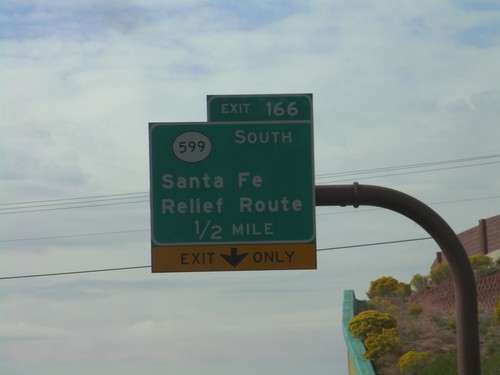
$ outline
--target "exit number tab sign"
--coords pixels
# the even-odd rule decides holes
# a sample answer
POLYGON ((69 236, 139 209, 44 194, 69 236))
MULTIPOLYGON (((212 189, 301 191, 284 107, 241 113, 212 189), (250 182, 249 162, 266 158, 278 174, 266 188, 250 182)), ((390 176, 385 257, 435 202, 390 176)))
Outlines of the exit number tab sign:
POLYGON ((276 94, 272 95, 211 95, 207 96, 207 115, 208 121, 233 121, 231 122, 243 121, 312 121, 312 94, 276 94))

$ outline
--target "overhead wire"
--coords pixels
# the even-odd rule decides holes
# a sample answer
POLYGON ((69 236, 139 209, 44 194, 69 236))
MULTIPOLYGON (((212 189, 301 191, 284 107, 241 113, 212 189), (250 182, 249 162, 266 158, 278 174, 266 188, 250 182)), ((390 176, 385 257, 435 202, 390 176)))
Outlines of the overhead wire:
POLYGON ((5 205, 20 205, 37 203, 56 202, 74 200, 82 200, 100 198, 112 197, 125 196, 141 194, 141 195, 146 194, 148 193, 146 192, 132 192, 130 193, 120 193, 116 194, 98 195, 87 196, 83 197, 63 198, 43 200, 29 201, 16 202, 8 203, 0 203, 0 206, 5 205))
POLYGON ((149 202, 149 192, 134 192, 132 193, 126 193, 102 195, 97 195, 81 197, 65 198, 16 202, 10 203, 0 203, 0 215, 23 213, 46 211, 85 208, 129 204, 149 202))
MULTIPOLYGON (((112 206, 116 205, 120 205, 140 203, 145 203, 149 202, 149 199, 144 199, 140 200, 122 202, 106 203, 85 205, 73 206, 60 207, 52 208, 45 208, 37 209, 23 210, 17 207, 17 211, 0 212, 0 215, 27 213, 47 211, 65 210, 70 209, 74 209, 94 207, 112 206)), ((7 209, 0 209, 1 210, 9 210, 7 209)))
POLYGON ((34 274, 14 276, 0 277, 0 281, 1 280, 31 278, 54 276, 72 275, 79 274, 107 272, 127 270, 137 269, 150 268, 150 265, 144 265, 146 266, 141 266, 121 267, 115 268, 97 269, 77 271, 59 272, 50 273, 34 274))
MULTIPOLYGON (((0 215, 7 214, 82 208, 149 202, 149 192, 133 192, 126 193, 55 199, 17 202, 11 203, 0 203, 0 211, 0 215)), ((500 155, 488 155, 477 157, 413 164, 336 173, 322 174, 316 176, 316 180, 345 176, 352 176, 362 174, 370 174, 389 171, 430 167, 447 164, 468 162, 496 158, 500 157, 500 155)), ((13 242, 91 236, 121 234, 137 232, 145 232, 149 229, 119 231, 77 234, 4 240, 0 240, 0 242, 13 242)), ((132 267, 111 268, 96 270, 79 271, 5 277, 0 277, 0 280, 18 278, 64 275, 95 272, 104 272, 143 268, 147 268, 151 266, 136 266, 132 267)), ((364 177, 359 179, 385 177, 452 169, 463 168, 500 163, 500 161, 469 164, 443 168, 437 168, 420 171, 415 171, 364 177)), ((335 250, 368 246, 425 240, 432 238, 430 237, 419 238, 344 246, 319 249, 317 251, 335 250)), ((453 203, 498 198, 500 196, 485 197, 432 203, 437 204, 453 203)), ((324 213, 317 216, 334 214, 338 213, 324 213)), ((351 181, 349 180, 338 180, 334 182, 351 181)))
MULTIPOLYGON (((23 209, 29 208, 50 207, 55 206, 59 206, 75 204, 80 204, 83 202, 66 202, 62 203, 55 203, 30 205, 19 207, 23 209)), ((120 198, 113 198, 99 199, 87 200, 83 203, 91 203, 104 202, 121 200, 140 199, 145 197, 122 197, 120 198)), ((7 208, 0 208, 0 210, 5 210, 9 208, 7 208)), ((73 198, 76 199, 84 199, 82 198, 73 198)))
MULTIPOLYGON (((109 272, 128 270, 138 269, 151 268, 151 265, 144 265, 140 266, 122 267, 114 268, 96 269, 76 271, 58 272, 22 275, 12 276, 6 276, 0 277, 0 280, 18 279, 29 278, 33 278, 53 276, 58 276, 90 273, 109 272)), ((317 252, 347 249, 364 247, 386 245, 400 243, 420 241, 432 239, 432 237, 420 237, 417 238, 397 240, 378 242, 366 243, 362 244, 332 247, 317 249, 317 252)))
MULTIPOLYGON (((489 162, 473 164, 464 165, 460 166, 437 168, 426 170, 408 172, 404 172, 391 174, 378 175, 374 176, 359 177, 358 179, 361 180, 379 178, 387 177, 400 176, 412 174, 424 173, 447 170, 467 168, 470 167, 487 165, 494 164, 499 164, 500 161, 495 161, 493 162, 489 162)), ((321 184, 327 184, 343 182, 352 181, 352 179, 343 179, 341 180, 334 180, 326 182, 318 183, 321 184)))
POLYGON ((339 177, 371 173, 375 173, 394 170, 403 169, 423 168, 424 167, 434 166, 446 164, 461 163, 494 158, 499 158, 500 154, 495 154, 483 156, 473 157, 457 159, 453 159, 441 161, 428 162, 412 164, 392 166, 388 167, 375 168, 342 172, 331 173, 321 174, 316 175, 316 179, 320 179, 332 177, 339 177))
MULTIPOLYGON (((494 195, 496 196, 479 197, 475 198, 471 198, 451 200, 446 201, 428 202, 427 205, 432 206, 440 205, 445 204, 449 204, 469 202, 494 199, 499 199, 500 195, 494 195)), ((345 210, 333 212, 320 213, 316 213, 316 216, 322 216, 335 215, 355 213, 374 211, 378 210, 382 210, 382 208, 373 207, 375 208, 361 209, 357 209, 353 211, 347 211, 345 210)))
MULTIPOLYGON (((34 237, 10 239, 0 239, 0 243, 19 242, 27 241, 44 240, 59 239, 81 237, 100 236, 132 233, 145 232, 149 232, 151 229, 130 229, 126 230, 103 232, 98 232, 74 234, 34 237)), ((432 202, 428 203, 428 205, 435 205, 459 203, 476 201, 494 199, 500 198, 500 194, 495 196, 493 196, 474 198, 453 200, 432 202)), ((323 216, 347 214, 376 211, 383 209, 381 208, 374 207, 373 208, 350 210, 339 210, 335 212, 316 213, 316 216, 323 216)))
POLYGON ((134 229, 132 230, 127 230, 115 231, 105 232, 87 233, 77 234, 61 235, 49 236, 39 237, 23 238, 13 239, 1 240, 0 238, 0 243, 15 242, 42 240, 60 239, 67 238, 83 237, 98 236, 109 235, 122 234, 142 232, 149 232, 151 229, 134 229))
MULTIPOLYGON (((149 192, 133 192, 126 193, 67 198, 44 200, 27 201, 8 203, 0 203, 0 215, 14 214, 47 211, 75 209, 106 206, 142 203, 149 202, 149 192)), ((468 164, 442 168, 437 168, 415 171, 394 173, 371 176, 359 176, 365 174, 370 174, 384 172, 437 166, 446 164, 469 163, 474 161, 498 158, 500 158, 500 154, 482 156, 414 164, 401 165, 386 167, 334 173, 320 174, 316 174, 316 181, 328 179, 329 180, 318 182, 318 185, 351 181, 352 179, 331 180, 333 178, 337 178, 349 176, 358 176, 358 180, 398 176, 412 174, 480 166, 500 163, 500 160, 481 163, 468 164)))
MULTIPOLYGON (((0 208, 0 215, 16 214, 23 213, 47 211, 52 211, 73 209, 95 207, 110 206, 140 203, 149 203, 149 194, 142 197, 124 198, 116 198, 78 202, 61 203, 45 204, 30 206, 0 208), (122 202, 110 202, 108 201, 126 200, 128 201, 122 202), (86 203, 95 203, 98 202, 103 202, 105 203, 91 204, 86 203), (56 206, 60 206, 64 204, 64 207, 53 207, 56 206), (38 208, 40 207, 50 207, 48 208, 38 208)), ((434 171, 470 167, 474 166, 500 163, 500 161, 496 162, 493 162, 462 166, 444 168, 422 171, 417 171, 375 176, 364 177, 364 179, 378 178, 383 177, 400 176, 408 174, 423 173, 434 171)), ((351 181, 351 179, 346 180, 339 180, 324 182, 317 185, 351 181)), ((73 198, 77 200, 82 198, 73 198)), ((1 205, 7 205, 5 202, 1 205)))

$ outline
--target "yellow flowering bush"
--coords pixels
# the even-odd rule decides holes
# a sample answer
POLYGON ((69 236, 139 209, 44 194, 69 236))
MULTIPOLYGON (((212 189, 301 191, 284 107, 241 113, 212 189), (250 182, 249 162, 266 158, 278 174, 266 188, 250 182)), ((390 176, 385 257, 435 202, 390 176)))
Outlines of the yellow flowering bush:
POLYGON ((387 313, 382 313, 378 311, 374 310, 368 310, 360 313, 351 319, 348 327, 350 332, 355 336, 359 338, 364 341, 368 336, 368 334, 372 333, 377 334, 381 333, 384 328, 396 328, 397 323, 395 318, 387 313))
POLYGON ((370 282, 370 287, 367 293, 367 295, 370 299, 376 297, 403 297, 408 296, 411 292, 411 288, 410 284, 403 283, 394 278, 390 276, 384 276, 370 282))
POLYGON ((423 312, 423 308, 421 305, 417 304, 411 304, 408 308, 408 312, 409 314, 414 316, 418 316, 423 312))
POLYGON ((425 367, 429 364, 430 360, 430 356, 428 352, 409 351, 402 355, 398 361, 398 365, 401 375, 417 375, 422 372, 425 367))
POLYGON ((451 270, 448 264, 449 263, 442 263, 434 267, 430 272, 429 277, 433 284, 438 285, 448 282, 452 280, 452 275, 451 270))
POLYGON ((364 343, 366 351, 363 355, 363 357, 370 360, 374 360, 379 358, 385 354, 398 351, 401 347, 401 341, 399 337, 397 328, 384 328, 379 334, 375 333, 369 333, 364 343))

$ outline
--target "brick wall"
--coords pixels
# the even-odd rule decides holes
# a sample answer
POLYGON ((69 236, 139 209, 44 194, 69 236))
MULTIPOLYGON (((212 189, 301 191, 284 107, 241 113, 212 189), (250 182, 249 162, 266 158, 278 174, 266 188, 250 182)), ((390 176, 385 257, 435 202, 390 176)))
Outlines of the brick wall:
POLYGON ((487 229, 488 245, 488 253, 496 250, 500 250, 500 215, 499 215, 486 220, 487 229))
MULTIPOLYGON (((454 289, 453 283, 450 282, 439 286, 429 287, 414 294, 409 298, 410 302, 419 304, 425 309, 446 314, 456 313, 454 289)), ((492 311, 500 296, 500 271, 495 274, 480 278, 476 282, 476 286, 478 297, 478 307, 480 311, 492 311)))
POLYGON ((479 226, 470 229, 459 234, 458 233, 458 237, 465 249, 469 257, 477 254, 482 253, 482 251, 479 233, 479 226))
MULTIPOLYGON (((469 229, 457 235, 469 257, 473 255, 482 254, 488 254, 497 250, 500 250, 500 214, 491 218, 479 220, 478 226, 469 229)), ((444 255, 439 252, 432 266, 433 267, 445 260, 444 255)))

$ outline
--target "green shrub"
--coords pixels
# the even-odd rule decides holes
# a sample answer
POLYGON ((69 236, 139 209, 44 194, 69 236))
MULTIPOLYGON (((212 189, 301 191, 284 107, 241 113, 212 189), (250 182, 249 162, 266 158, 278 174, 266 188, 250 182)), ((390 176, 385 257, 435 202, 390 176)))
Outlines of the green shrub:
POLYGON ((370 299, 376 297, 403 297, 408 296, 411 292, 411 288, 409 284, 404 283, 400 282, 396 279, 390 276, 384 276, 372 281, 371 280, 369 291, 368 289, 367 295, 370 299))
POLYGON ((441 314, 439 314, 435 313, 430 316, 430 320, 435 323, 438 327, 442 328, 446 328, 447 326, 446 320, 444 316, 441 314))
POLYGON ((455 350, 445 351, 440 350, 440 351, 433 353, 430 364, 426 368, 423 374, 428 375, 457 375, 457 370, 458 366, 457 361, 457 354, 455 350))
POLYGON ((486 344, 486 354, 481 363, 482 375, 494 375, 498 374, 498 370, 500 367, 500 337, 497 336, 496 340, 491 337, 486 344))
POLYGON ((499 299, 495 306, 493 313, 494 322, 497 324, 500 324, 500 301, 499 299))
POLYGON ((407 337, 410 342, 415 341, 417 341, 421 339, 423 331, 422 330, 422 329, 417 326, 413 325, 411 325, 407 330, 407 337))
POLYGON ((364 343, 366 351, 363 355, 364 358, 371 360, 375 360, 379 358, 385 354, 398 351, 402 346, 400 338, 398 336, 398 332, 397 328, 384 328, 381 333, 369 333, 364 343))
MULTIPOLYGON (((499 265, 499 261, 494 261, 491 257, 481 254, 480 254, 469 257, 470 264, 475 276, 480 277, 488 275, 498 271, 499 265)), ((451 270, 448 263, 441 263, 435 267, 430 271, 429 278, 434 284, 438 285, 452 280, 452 275, 451 270)))
POLYGON ((456 336, 452 333, 445 332, 441 334, 440 334, 438 338, 438 342, 443 346, 450 346, 456 344, 456 336))
POLYGON ((414 274, 410 282, 411 287, 415 292, 425 288, 426 287, 430 285, 430 281, 429 276, 424 276, 420 274, 414 274))
POLYGON ((482 375, 496 375, 498 374, 498 370, 500 367, 500 355, 496 354, 498 355, 491 355, 486 358, 481 364, 482 375))
POLYGON ((423 374, 423 372, 426 367, 430 362, 430 356, 428 352, 409 351, 399 358, 398 365, 401 374, 406 375, 414 375, 423 374))
POLYGON ((423 312, 423 308, 421 305, 417 304, 411 304, 408 308, 408 312, 409 314, 414 316, 418 316, 423 312))
POLYGON ((371 301, 371 305, 375 310, 388 313, 392 315, 398 312, 400 308, 390 300, 380 297, 376 296, 378 297, 374 297, 371 301))
POLYGON ((482 254, 478 254, 470 257, 469 258, 475 276, 480 277, 488 275, 495 272, 495 261, 490 257, 482 254))
POLYGON ((492 335, 486 339, 484 344, 485 350, 485 355, 482 359, 481 365, 482 375, 497 375, 500 368, 500 336, 498 336, 500 331, 496 330, 498 334, 492 335))
POLYGON ((448 324, 449 328, 451 328, 454 332, 456 329, 456 318, 453 316, 448 319, 448 324))
POLYGON ((381 333, 384 328, 396 328, 396 319, 387 313, 382 313, 378 311, 374 310, 369 310, 360 313, 351 319, 348 327, 350 332, 355 336, 359 338, 364 341, 368 336, 368 334, 372 333, 377 334, 381 333))
POLYGON ((433 268, 430 272, 429 278, 434 284, 438 285, 452 280, 452 276, 450 267, 449 267, 448 263, 442 263, 437 266, 433 268))

